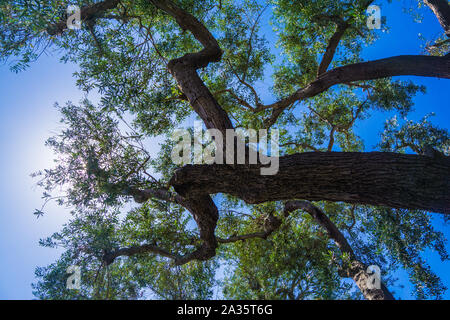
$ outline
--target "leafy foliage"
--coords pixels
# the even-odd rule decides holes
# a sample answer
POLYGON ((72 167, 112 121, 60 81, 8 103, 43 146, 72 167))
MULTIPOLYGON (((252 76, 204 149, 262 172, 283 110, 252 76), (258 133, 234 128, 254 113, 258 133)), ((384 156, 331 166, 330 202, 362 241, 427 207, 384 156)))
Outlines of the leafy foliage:
MULTIPOLYGON (((160 188, 172 193, 166 185, 176 167, 170 160, 171 142, 162 143, 158 156, 150 157, 149 149, 154 146, 155 137, 170 137, 173 131, 195 115, 167 68, 168 61, 202 49, 191 33, 180 29, 176 21, 145 0, 123 0, 113 9, 83 23, 83 28, 52 36, 51 27, 64 20, 66 3, 62 1, 22 1, 3 1, 0 5, 0 59, 10 62, 12 71, 22 71, 44 51, 55 50, 60 54, 62 62, 75 62, 80 68, 74 74, 80 91, 101 93, 101 100, 97 106, 86 99, 77 104, 56 105, 62 116, 63 130, 46 142, 54 150, 56 166, 34 174, 44 189, 44 202, 54 200, 72 210, 72 218, 61 231, 40 242, 45 247, 62 247, 65 251, 57 262, 36 269, 37 282, 33 286, 35 296, 41 299, 207 299, 216 297, 214 287, 219 291, 219 297, 238 299, 341 299, 362 298, 353 285, 339 276, 340 269, 345 268, 348 258, 308 214, 298 210, 287 217, 282 215, 283 202, 271 202, 258 205, 248 205, 228 195, 218 195, 215 200, 221 207, 217 235, 222 238, 259 232, 265 228, 265 219, 271 214, 282 220, 281 227, 265 239, 255 238, 220 245, 217 258, 206 262, 194 261, 182 266, 174 266, 169 259, 153 254, 143 254, 121 257, 108 266, 103 259, 106 253, 125 247, 153 244, 181 255, 191 252, 200 242, 194 218, 181 205, 153 199, 139 205, 131 202, 131 189, 160 188), (80 265, 82 273, 81 290, 66 290, 66 270, 69 265, 80 265)), ((293 0, 252 1, 178 0, 176 4, 199 19, 213 34, 223 51, 222 59, 199 71, 200 76, 236 127, 260 129, 264 127, 271 111, 264 109, 254 112, 253 108, 267 101, 285 97, 316 79, 318 66, 338 25, 344 21, 349 25, 341 39, 330 68, 363 61, 361 50, 376 41, 378 33, 366 27, 366 7, 372 1, 293 0), (267 25, 270 20, 273 28, 272 36, 267 25), (268 75, 272 77, 273 83, 267 84, 268 75), (257 91, 268 93, 262 98, 257 91)), ((412 111, 416 93, 425 93, 425 88, 410 82, 386 78, 343 84, 287 108, 272 126, 279 128, 283 154, 312 151, 364 151, 364 142, 355 131, 355 125, 376 112, 390 111, 404 118, 412 111)), ((408 272, 417 298, 441 298, 446 288, 424 259, 423 252, 436 249, 442 260, 448 260, 444 236, 433 228, 430 213, 369 206, 354 206, 344 203, 315 202, 345 235, 356 253, 366 264, 376 264, 382 267, 384 282, 393 286, 396 269, 402 268, 408 272)), ((387 122, 378 148, 383 151, 423 153, 427 145, 449 155, 449 132, 435 127, 426 116, 419 124, 407 120, 401 126, 396 117, 387 122)), ((81 0, 70 2, 81 7, 99 2, 81 0)), ((45 213, 45 207, 35 211, 37 217, 45 213)))

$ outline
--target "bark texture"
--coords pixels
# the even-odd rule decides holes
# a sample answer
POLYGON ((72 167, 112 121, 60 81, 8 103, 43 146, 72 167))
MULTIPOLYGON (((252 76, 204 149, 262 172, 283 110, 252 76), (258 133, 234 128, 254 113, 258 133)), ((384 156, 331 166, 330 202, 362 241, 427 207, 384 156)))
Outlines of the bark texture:
POLYGON ((188 165, 176 171, 170 183, 180 195, 189 197, 197 194, 229 193, 249 203, 254 204, 270 201, 296 199, 339 201, 354 203, 400 208, 419 209, 443 213, 450 213, 450 161, 449 157, 435 158, 424 156, 379 152, 358 153, 352 152, 310 152, 280 157, 279 172, 275 175, 260 175, 260 165, 188 165))
POLYGON ((435 14, 447 37, 450 37, 450 5, 448 1, 449 0, 424 0, 424 2, 433 12, 435 14))
POLYGON ((192 15, 179 8, 170 1, 164 1, 150 0, 154 5, 174 18, 183 30, 189 30, 194 36, 205 48, 198 53, 189 53, 180 58, 171 60, 168 65, 169 70, 176 80, 183 93, 187 98, 193 108, 203 121, 208 129, 214 128, 220 130, 224 135, 226 129, 233 129, 233 126, 227 114, 218 103, 198 75, 196 70, 206 67, 211 62, 218 62, 221 58, 222 52, 216 40, 205 26, 192 15))

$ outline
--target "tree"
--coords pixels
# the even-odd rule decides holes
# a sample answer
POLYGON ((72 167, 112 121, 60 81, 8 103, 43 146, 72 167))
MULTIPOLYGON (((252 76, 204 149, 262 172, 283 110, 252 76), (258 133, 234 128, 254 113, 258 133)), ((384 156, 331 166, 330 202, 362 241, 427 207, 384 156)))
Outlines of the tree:
POLYGON ((87 100, 59 107, 65 129, 46 143, 57 153, 57 167, 36 173, 46 201, 54 199, 72 209, 73 218, 61 232, 41 241, 43 246, 63 246, 67 251, 54 265, 36 270, 35 295, 40 298, 140 298, 147 288, 158 298, 212 298, 214 286, 222 289, 223 297, 292 299, 341 298, 391 299, 392 272, 400 266, 409 272, 417 298, 441 297, 446 288, 419 253, 428 248, 436 249, 444 261, 448 258, 443 235, 432 228, 430 212, 450 214, 450 168, 448 132, 432 125, 426 117, 421 123, 388 121, 377 152, 364 152, 363 142, 354 131, 355 123, 377 110, 393 110, 404 118, 411 111, 415 94, 426 90, 411 81, 396 80, 391 77, 404 75, 450 78, 450 57, 446 49, 450 18, 448 1, 422 1, 434 12, 445 33, 427 48, 427 55, 404 55, 363 62, 360 50, 376 41, 377 33, 366 26, 366 10, 373 1, 294 1, 138 0, 73 1, 81 7, 82 30, 67 30, 66 3, 51 0, 37 1, 4 1, 0 6, 0 57, 16 57, 11 66, 13 71, 22 71, 44 51, 58 48, 63 60, 78 63, 77 85, 86 92, 96 90, 102 95, 98 106, 87 100), (206 129, 216 129, 223 133, 239 128, 280 129, 281 150, 280 169, 276 175, 259 175, 262 163, 237 165, 201 164, 178 167, 169 159, 174 142, 168 139, 156 158, 147 150, 153 136, 169 136, 193 114, 201 118, 206 129), (260 29, 264 14, 270 12, 281 54, 275 57, 260 29), (65 288, 65 269, 70 263, 82 266, 83 287, 73 292, 65 288), (272 93, 276 101, 266 104, 257 85, 266 78, 268 65, 272 68, 272 93), (384 279, 380 289, 370 287, 368 265, 380 265, 384 279), (215 277, 220 264, 227 270, 223 279, 215 277), (351 278, 361 292, 355 292, 345 277, 351 278), (124 211, 132 200, 135 204, 129 212, 124 211), (51 195, 63 186, 64 194, 51 195))

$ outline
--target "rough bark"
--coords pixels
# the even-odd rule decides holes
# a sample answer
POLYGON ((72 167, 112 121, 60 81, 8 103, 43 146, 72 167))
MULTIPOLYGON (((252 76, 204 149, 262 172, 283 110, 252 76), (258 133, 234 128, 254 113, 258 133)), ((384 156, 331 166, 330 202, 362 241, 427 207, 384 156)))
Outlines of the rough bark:
POLYGON ((424 0, 424 2, 433 12, 435 14, 447 37, 450 37, 450 6, 448 0, 424 0))
POLYGON ((449 157, 433 158, 425 156, 378 152, 359 153, 351 152, 309 152, 280 157, 278 174, 274 175, 260 175, 260 165, 188 165, 175 171, 170 183, 181 196, 200 194, 228 193, 252 204, 270 201, 296 199, 340 201, 397 208, 419 209, 450 214, 450 161, 449 157))
POLYGON ((300 209, 305 211, 310 214, 313 218, 321 227, 325 229, 329 237, 333 240, 343 253, 347 253, 351 260, 351 266, 345 271, 344 275, 353 279, 365 298, 368 300, 394 300, 393 296, 384 284, 385 283, 380 282, 380 289, 372 289, 368 284, 371 276, 367 271, 368 266, 361 262, 356 256, 353 250, 345 237, 336 226, 322 210, 307 201, 288 201, 285 205, 284 214, 286 215, 295 210, 300 209))

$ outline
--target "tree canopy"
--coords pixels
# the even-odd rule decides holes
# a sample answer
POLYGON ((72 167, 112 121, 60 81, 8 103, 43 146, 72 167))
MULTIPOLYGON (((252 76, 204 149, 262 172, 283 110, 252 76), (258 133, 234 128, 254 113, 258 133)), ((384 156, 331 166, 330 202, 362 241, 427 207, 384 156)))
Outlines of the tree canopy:
POLYGON ((57 52, 63 62, 73 62, 80 68, 74 75, 79 90, 101 94, 98 104, 88 100, 57 105, 64 129, 46 142, 55 152, 55 167, 34 173, 44 191, 44 207, 34 212, 39 218, 49 200, 71 209, 72 217, 60 231, 41 241, 42 246, 65 248, 61 257, 54 264, 36 269, 37 282, 33 286, 37 299, 207 299, 220 297, 232 299, 394 299, 392 288, 398 268, 406 270, 417 298, 441 298, 447 288, 422 256, 429 249, 436 251, 444 262, 449 259, 444 235, 432 226, 434 215, 446 220, 450 211, 450 142, 448 132, 431 123, 432 110, 419 122, 408 120, 416 94, 426 94, 424 87, 395 76, 450 78, 450 6, 447 0, 419 0, 417 5, 429 7, 442 27, 442 35, 427 40, 423 54, 386 57, 370 61, 362 59, 362 49, 376 44, 379 33, 367 26, 367 9, 374 1, 300 0, 178 0, 30 1, 2 1, 0 5, 0 59, 9 63, 13 72, 23 71, 44 52, 57 52), (206 164, 175 165, 170 156, 175 142, 171 138, 173 131, 199 118, 206 129, 228 130, 242 128, 280 130, 279 172, 274 175, 260 175, 261 163, 236 165, 206 164), (378 111, 393 111, 397 116, 387 120, 375 152, 367 152, 355 125, 378 111), (80 6, 81 30, 67 29, 67 5, 80 6), (81 266, 81 289, 66 289, 69 265, 81 266), (383 281, 379 289, 368 286, 369 265, 380 266, 383 281), (156 155, 152 155, 156 138, 165 139, 156 155), (267 18, 271 24, 274 39, 265 37, 267 18))

